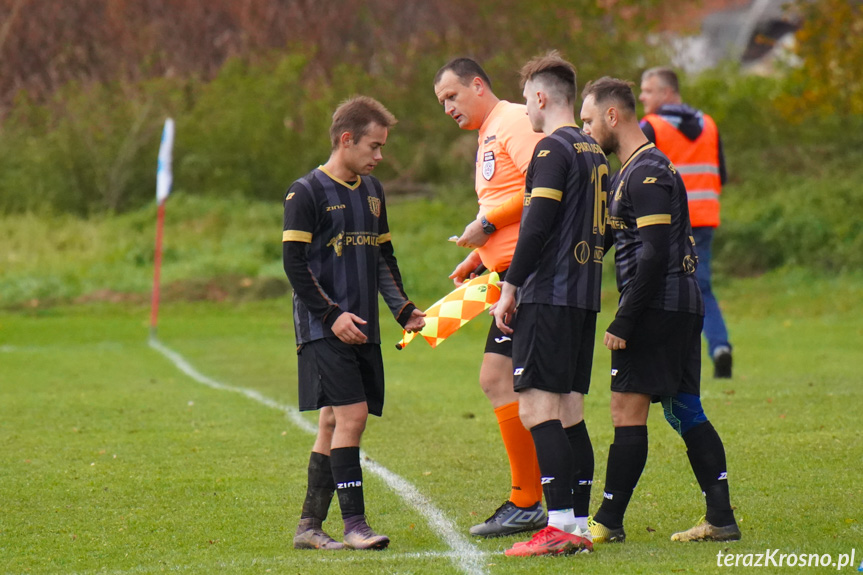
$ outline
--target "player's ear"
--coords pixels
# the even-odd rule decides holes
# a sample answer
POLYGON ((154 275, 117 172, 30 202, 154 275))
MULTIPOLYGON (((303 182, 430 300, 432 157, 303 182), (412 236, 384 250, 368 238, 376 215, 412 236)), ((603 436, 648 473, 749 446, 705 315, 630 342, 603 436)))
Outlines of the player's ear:
POLYGON ((339 140, 343 148, 344 147, 349 147, 353 142, 353 137, 351 133, 345 130, 340 136, 339 140))
POLYGON ((613 106, 608 109, 606 114, 607 116, 607 121, 609 125, 613 128, 617 126, 619 117, 619 113, 617 109, 613 106))
POLYGON ((480 77, 476 76, 472 81, 472 85, 478 96, 482 96, 486 88, 484 81, 480 77))

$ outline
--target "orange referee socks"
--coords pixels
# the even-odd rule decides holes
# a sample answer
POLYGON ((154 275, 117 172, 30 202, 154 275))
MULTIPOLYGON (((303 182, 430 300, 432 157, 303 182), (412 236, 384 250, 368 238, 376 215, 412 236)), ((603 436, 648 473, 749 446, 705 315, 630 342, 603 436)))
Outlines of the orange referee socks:
POLYGON ((518 507, 529 507, 541 500, 542 492, 540 481, 540 472, 533 440, 531 433, 524 427, 519 417, 519 409, 518 402, 513 402, 499 407, 494 410, 498 421, 504 445, 510 462, 512 481, 512 488, 510 501, 518 507))

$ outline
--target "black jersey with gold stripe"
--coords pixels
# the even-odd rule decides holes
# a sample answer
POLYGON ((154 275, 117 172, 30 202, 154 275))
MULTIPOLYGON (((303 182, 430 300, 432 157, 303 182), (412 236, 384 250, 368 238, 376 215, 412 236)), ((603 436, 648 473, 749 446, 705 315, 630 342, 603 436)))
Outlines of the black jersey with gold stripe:
POLYGON ((380 343, 377 293, 381 293, 396 318, 411 304, 406 296, 391 245, 384 194, 380 182, 372 176, 363 176, 352 184, 340 180, 319 167, 291 185, 285 197, 283 241, 304 243, 307 269, 295 269, 288 275, 294 289, 293 297, 295 330, 298 344, 333 336, 330 326, 334 317, 343 312, 352 312, 369 323, 357 326, 369 339, 369 343, 380 343))
POLYGON ((609 203, 609 224, 614 241, 617 283, 620 294, 620 308, 624 309, 629 305, 663 310, 703 314, 703 303, 695 277, 697 259, 690 225, 686 191, 681 177, 666 155, 648 142, 634 152, 612 179, 609 203), (646 253, 641 231, 650 226, 657 226, 650 231, 663 231, 661 245, 667 244, 667 259, 661 272, 650 276, 650 285, 643 285, 645 274, 639 275, 639 263, 644 257, 655 259, 655 254, 646 253), (635 305, 636 291, 639 303, 635 305))
POLYGON ((518 294, 518 303, 534 303, 573 307, 594 311, 599 311, 609 169, 607 160, 599 145, 576 126, 562 126, 537 144, 526 177, 525 202, 518 242, 511 266, 507 273, 506 281, 520 287, 518 294))

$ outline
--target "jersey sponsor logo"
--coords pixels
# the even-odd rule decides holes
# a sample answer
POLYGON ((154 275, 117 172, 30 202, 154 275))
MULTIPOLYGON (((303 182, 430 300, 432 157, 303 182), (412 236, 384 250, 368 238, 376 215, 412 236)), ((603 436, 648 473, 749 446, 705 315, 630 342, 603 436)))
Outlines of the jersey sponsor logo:
POLYGON ((379 246, 379 237, 375 234, 360 232, 349 232, 344 240, 344 246, 379 246))
POLYGON ((289 201, 290 200, 294 197, 296 193, 295 192, 291 192, 289 193, 288 193, 285 199, 285 201, 289 201))
POLYGON ((359 480, 355 481, 341 482, 337 484, 337 489, 342 489, 353 488, 362 486, 362 481, 359 480))
POLYGON ((342 254, 344 243, 344 231, 335 236, 325 245, 328 247, 333 247, 336 256, 340 257, 342 254))
POLYGON ((547 156, 550 152, 550 150, 542 150, 538 152, 537 157, 538 158, 542 158, 547 156))
POLYGON ((604 256, 604 246, 595 246, 594 249, 594 263, 598 263, 601 264, 603 260, 604 256))
POLYGON ((370 211, 375 217, 380 217, 381 207, 381 200, 375 197, 369 196, 368 200, 370 211))
POLYGON ((508 341, 512 341, 511 337, 505 336, 502 336, 494 338, 494 341, 499 344, 502 344, 508 341))
POLYGON ((520 368, 516 368, 513 373, 514 376, 519 376, 523 374, 524 368, 518 367, 520 368))
POLYGON ((601 148, 598 144, 594 143, 584 142, 577 142, 572 144, 574 148, 577 153, 593 153, 600 154, 604 155, 601 148))
POLYGON ((645 184, 653 184, 657 182, 657 178, 653 177, 646 177, 643 181, 642 183, 645 184))
POLYGON ((591 252, 589 244, 585 241, 580 241, 576 246, 574 250, 574 255, 577 262, 582 265, 586 263, 589 259, 591 252))
POLYGON ((488 181, 490 181, 494 173, 495 169, 495 159, 493 151, 488 151, 483 153, 482 173, 483 177, 488 181))
POLYGON ((627 225, 623 219, 618 217, 610 216, 608 222, 612 229, 619 230, 628 229, 627 225))
POLYGON ((684 257, 682 266, 685 274, 690 275, 696 272, 696 262, 697 260, 690 255, 684 257))
POLYGON ((346 204, 337 204, 339 205, 335 205, 327 206, 326 209, 327 212, 344 209, 346 208, 346 204))

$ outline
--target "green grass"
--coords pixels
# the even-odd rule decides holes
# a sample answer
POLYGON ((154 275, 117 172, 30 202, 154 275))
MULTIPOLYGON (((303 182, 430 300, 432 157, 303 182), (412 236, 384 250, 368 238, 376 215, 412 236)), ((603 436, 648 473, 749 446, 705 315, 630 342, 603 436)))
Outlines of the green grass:
MULTIPOLYGON (((391 549, 378 553, 295 552, 289 545, 304 493, 305 468, 312 439, 278 411, 237 394, 205 387, 186 376, 146 343, 148 309, 141 305, 97 304, 0 312, 0 573, 459 573, 452 560, 436 554, 449 550, 424 517, 367 471, 367 507, 373 525, 393 538, 391 549)), ((703 397, 706 412, 722 435, 728 455, 732 497, 745 539, 735 544, 671 544, 668 535, 693 523, 703 511, 700 493, 687 463, 684 446, 656 410, 650 415, 650 458, 627 515, 627 544, 603 546, 590 556, 532 560, 508 559, 501 552, 518 538, 470 541, 485 554, 481 563, 487 573, 717 573, 716 552, 758 553, 777 548, 783 553, 851 553, 863 561, 863 489, 859 481, 863 460, 863 437, 859 432, 863 391, 859 384, 861 328, 857 314, 863 283, 858 273, 823 279, 807 272, 791 271, 743 280, 724 280, 717 285, 735 345, 735 379, 712 381, 705 366, 703 397)), ((474 321, 435 351, 419 340, 399 353, 392 346, 400 335, 389 320, 383 333, 388 388, 384 418, 371 420, 362 446, 370 457, 416 486, 463 534, 507 497, 508 471, 493 415, 476 382, 485 325, 474 321)), ((243 303, 175 303, 163 308, 159 338, 205 374, 227 385, 253 389, 283 404, 296 405, 295 360, 289 298, 243 303)), ((597 348, 593 385, 585 407, 597 461, 592 510, 598 506, 612 430, 608 413, 608 352, 597 348)), ((608 322, 615 297, 608 291, 599 326, 608 322)), ((338 510, 334 504, 327 528, 339 533, 338 510)), ((764 568, 757 572, 782 573, 789 569, 764 568)))

